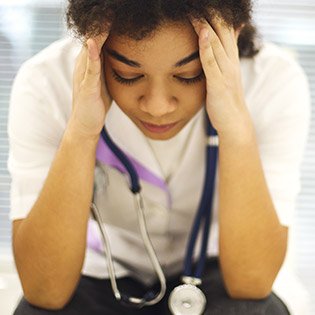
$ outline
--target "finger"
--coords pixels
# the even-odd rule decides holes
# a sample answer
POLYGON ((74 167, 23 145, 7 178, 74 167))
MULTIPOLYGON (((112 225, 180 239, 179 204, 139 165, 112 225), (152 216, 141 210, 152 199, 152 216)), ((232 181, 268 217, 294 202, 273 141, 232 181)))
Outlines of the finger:
POLYGON ((105 33, 103 33, 99 35, 94 38, 95 42, 96 42, 99 53, 100 54, 102 50, 102 48, 109 35, 109 33, 107 32, 105 33))
POLYGON ((199 52, 200 58, 206 77, 208 76, 209 78, 212 76, 222 75, 222 70, 219 63, 220 59, 219 56, 222 55, 221 59, 227 58, 224 51, 222 45, 220 49, 218 41, 219 41, 214 31, 207 22, 203 22, 194 20, 192 23, 199 38, 199 52))
POLYGON ((84 44, 81 50, 76 59, 76 60, 73 77, 73 95, 76 95, 79 89, 81 83, 84 78, 86 70, 87 50, 86 46, 84 44))
POLYGON ((222 46, 223 46, 226 53, 229 58, 235 58, 235 56, 238 56, 237 37, 235 31, 235 29, 231 26, 227 25, 227 24, 223 19, 218 16, 216 16, 211 20, 211 25, 221 42, 222 46))
POLYGON ((100 57, 97 45, 94 39, 88 39, 87 42, 87 48, 86 69, 84 77, 83 82, 82 82, 85 88, 89 90, 92 89, 96 88, 99 83, 101 71, 101 66, 100 57))
POLYGON ((90 88, 96 88, 99 83, 102 69, 101 68, 101 54, 102 48, 109 34, 110 33, 106 32, 93 38, 88 39, 86 43, 87 45, 88 54, 87 59, 87 65, 84 80, 84 84, 85 84, 90 88))
POLYGON ((210 43, 212 47, 213 51, 219 67, 222 73, 228 73, 232 63, 235 61, 235 58, 238 58, 238 55, 231 58, 228 56, 226 51, 222 44, 222 43, 219 37, 211 25, 204 19, 202 19, 198 21, 200 25, 208 30, 209 32, 210 43))

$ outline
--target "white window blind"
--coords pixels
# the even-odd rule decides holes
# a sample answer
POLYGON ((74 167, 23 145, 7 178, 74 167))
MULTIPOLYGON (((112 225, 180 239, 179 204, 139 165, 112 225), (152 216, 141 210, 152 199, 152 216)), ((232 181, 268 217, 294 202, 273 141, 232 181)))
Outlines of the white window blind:
MULTIPOLYGON (((10 180, 7 168, 8 149, 7 128, 8 104, 11 85, 15 74, 22 62, 64 34, 65 30, 64 23, 64 9, 67 1, 58 0, 42 1, 36 0, 0 0, 0 249, 8 251, 10 247, 11 233, 8 217, 9 207, 9 192, 10 180)), ((264 38, 293 50, 296 54, 309 79, 312 99, 312 107, 315 108, 315 0, 302 0, 298 1, 288 0, 260 0, 256 2, 254 17, 264 38)), ((315 185, 315 118, 312 117, 310 136, 302 168, 302 190, 297 202, 296 221, 296 231, 297 243, 296 247, 298 272, 311 294, 315 297, 315 213, 314 209, 315 199, 314 189, 315 185)), ((315 301, 313 301, 313 308, 311 314, 315 314, 315 301)))
MULTIPOLYGON (((256 2, 255 13, 255 20, 263 37, 289 49, 294 52, 308 77, 311 89, 312 107, 312 113, 314 113, 315 107, 315 0, 302 0, 298 1, 294 0, 260 0, 256 2)), ((295 218, 296 226, 295 234, 296 244, 295 249, 297 270, 298 274, 309 291, 312 299, 311 314, 315 314, 315 205, 315 118, 312 114, 308 144, 306 150, 302 167, 302 187, 301 192, 297 201, 295 218)))
POLYGON ((22 62, 24 61, 52 42, 62 37, 65 31, 64 20, 64 13, 65 1, 59 0, 53 0, 49 1, 45 0, 20 0, 16 1, 8 0, 0 0, 0 252, 0 256, 10 253, 11 227, 8 217, 9 209, 9 198, 10 180, 7 168, 8 150, 7 123, 9 99, 10 92, 13 79, 22 62))

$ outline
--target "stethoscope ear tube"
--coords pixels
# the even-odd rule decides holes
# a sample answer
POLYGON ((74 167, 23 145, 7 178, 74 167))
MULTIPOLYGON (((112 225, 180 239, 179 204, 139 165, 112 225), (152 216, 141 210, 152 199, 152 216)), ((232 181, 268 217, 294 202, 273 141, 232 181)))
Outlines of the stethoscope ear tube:
POLYGON ((111 139, 104 126, 101 135, 111 150, 122 163, 130 175, 130 189, 134 196, 136 210, 142 239, 147 252, 156 274, 160 282, 160 291, 156 294, 150 291, 142 298, 132 297, 122 293, 119 290, 117 284, 111 250, 109 240, 104 227, 101 214, 94 203, 92 203, 92 212, 98 223, 102 238, 105 246, 104 250, 107 258, 107 266, 112 288, 116 299, 121 301, 124 304, 133 307, 141 308, 145 305, 153 305, 159 302, 164 297, 166 290, 166 280, 149 236, 148 233, 145 218, 143 200, 140 192, 141 188, 138 174, 129 160, 125 155, 116 145, 111 139))
POLYGON ((130 163, 128 158, 118 147, 112 140, 107 132, 105 127, 101 130, 101 135, 104 140, 110 149, 124 166, 129 174, 131 183, 130 184, 130 189, 134 194, 140 192, 141 188, 138 175, 132 164, 130 163))
POLYGON ((155 271, 160 282, 160 290, 158 294, 154 294, 154 292, 150 291, 143 298, 132 297, 126 294, 119 291, 115 275, 115 271, 113 262, 111 249, 108 237, 104 227, 101 222, 103 222, 101 214, 98 209, 94 203, 92 203, 91 208, 93 216, 95 217, 98 224, 105 247, 104 249, 107 260, 107 266, 111 284, 114 295, 116 299, 120 301, 127 306, 132 307, 140 308, 146 305, 153 305, 157 303, 164 297, 166 290, 166 280, 163 272, 152 244, 149 237, 146 226, 142 196, 139 192, 134 195, 135 199, 135 206, 137 210, 138 220, 141 232, 141 235, 143 242, 155 271))
POLYGON ((147 300, 146 305, 153 305, 157 303, 164 297, 166 290, 166 281, 164 273, 159 262, 153 246, 147 231, 147 227, 145 219, 143 201, 142 197, 140 193, 136 193, 135 196, 136 206, 138 217, 139 225, 143 242, 155 271, 159 279, 160 285, 160 291, 153 299, 147 300))
POLYGON ((106 232, 102 225, 103 220, 102 219, 101 214, 98 209, 94 203, 91 204, 91 209, 92 213, 98 224, 101 234, 103 241, 105 254, 107 259, 107 268, 109 273, 112 289, 116 299, 121 301, 121 295, 119 290, 118 289, 116 280, 115 273, 114 265, 112 259, 112 255, 108 237, 106 232))

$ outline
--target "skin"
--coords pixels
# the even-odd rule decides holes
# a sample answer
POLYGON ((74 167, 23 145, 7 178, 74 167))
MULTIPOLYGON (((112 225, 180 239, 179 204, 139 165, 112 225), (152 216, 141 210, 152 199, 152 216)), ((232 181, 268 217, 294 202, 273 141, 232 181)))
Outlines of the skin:
POLYGON ((206 101, 207 112, 218 133, 219 139, 219 245, 220 266, 226 289, 231 298, 246 299, 259 299, 267 297, 271 292, 273 283, 281 267, 286 253, 288 232, 288 228, 280 224, 279 220, 268 189, 260 159, 254 126, 247 110, 241 83, 240 68, 236 40, 238 32, 224 25, 218 17, 209 24, 206 20, 192 21, 199 38, 200 58, 205 73, 207 94, 206 101))
POLYGON ((135 123, 145 136, 154 139, 164 140, 174 137, 200 109, 203 105, 206 95, 205 82, 201 63, 199 57, 180 67, 173 67, 177 62, 190 55, 198 50, 198 37, 190 24, 176 25, 163 26, 153 36, 138 42, 124 37, 110 36, 106 43, 104 51, 106 83, 110 94, 125 114, 135 123), (144 127, 142 121, 150 124, 161 125, 176 123, 175 127, 162 134, 157 134, 144 127), (126 57, 139 63, 142 67, 133 67, 118 60, 107 52, 113 50, 126 57), (117 81, 112 73, 113 71, 125 79, 141 78, 137 81, 129 85, 117 81), (180 80, 194 78, 200 76, 199 81, 189 84, 180 80), (170 47, 166 51, 165 47, 170 47))
POLYGON ((39 197, 26 219, 13 221, 13 244, 15 259, 25 295, 32 304, 45 308, 60 309, 70 300, 79 279, 84 259, 87 224, 90 212, 89 208, 92 194, 96 149, 100 133, 108 110, 113 98, 146 136, 156 139, 168 139, 177 134, 205 103, 209 117, 219 136, 219 239, 220 265, 227 293, 233 298, 258 299, 268 296, 286 253, 288 229, 280 224, 264 177, 254 128, 246 107, 241 81, 237 44, 238 31, 227 26, 218 18, 209 23, 204 20, 194 21, 190 24, 177 25, 163 25, 150 39, 137 42, 104 34, 88 39, 77 59, 74 73, 72 113, 58 151, 39 197), (105 42, 106 49, 112 49, 141 64, 141 68, 134 69, 101 52, 105 42), (166 124, 177 122, 176 126, 164 134, 153 134, 143 127, 141 120, 155 124, 166 124), (111 74, 111 69, 115 69, 128 78, 141 74, 143 78, 131 86, 120 85, 111 74), (200 58, 174 71, 174 63, 199 49, 200 58), (188 78, 196 75, 203 68, 204 79, 192 85, 184 85, 177 80, 178 75, 188 78), (62 182, 59 174, 63 174, 62 182))

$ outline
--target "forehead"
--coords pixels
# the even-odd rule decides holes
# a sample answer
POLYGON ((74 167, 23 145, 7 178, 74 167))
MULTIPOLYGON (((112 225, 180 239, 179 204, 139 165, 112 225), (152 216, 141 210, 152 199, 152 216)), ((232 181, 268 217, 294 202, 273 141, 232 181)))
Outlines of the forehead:
POLYGON ((198 50, 198 41, 197 36, 193 28, 190 24, 165 24, 155 31, 148 37, 141 40, 134 40, 128 37, 122 36, 110 35, 106 43, 105 47, 116 51, 129 59, 137 61, 144 67, 155 65, 161 67, 169 67, 174 65, 179 60, 198 50))

